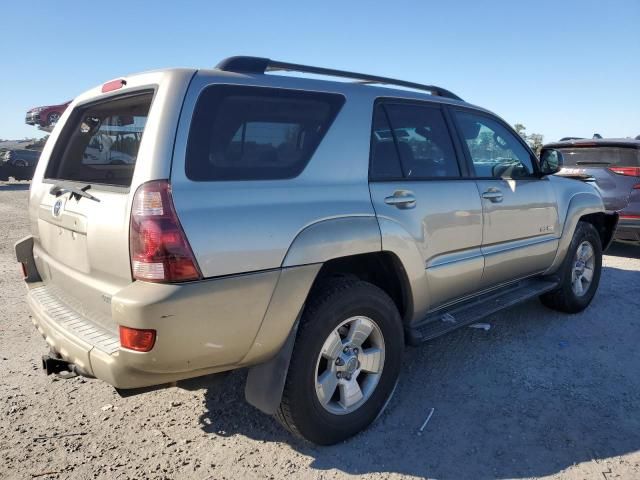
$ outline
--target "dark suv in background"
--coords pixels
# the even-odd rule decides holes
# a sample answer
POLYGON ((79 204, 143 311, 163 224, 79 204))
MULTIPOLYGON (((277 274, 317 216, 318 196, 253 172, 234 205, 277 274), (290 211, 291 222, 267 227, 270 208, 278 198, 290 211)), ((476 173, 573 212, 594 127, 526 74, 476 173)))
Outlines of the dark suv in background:
POLYGON ((8 150, 4 152, 0 152, 0 180, 5 181, 12 177, 17 180, 31 180, 33 175, 41 153, 39 150, 18 149, 8 150))
POLYGON ((560 169, 557 175, 577 178, 593 184, 600 191, 607 211, 619 211, 619 221, 615 239, 640 242, 640 139, 611 139, 574 139, 547 144, 542 148, 541 159, 543 164, 557 164, 560 169))

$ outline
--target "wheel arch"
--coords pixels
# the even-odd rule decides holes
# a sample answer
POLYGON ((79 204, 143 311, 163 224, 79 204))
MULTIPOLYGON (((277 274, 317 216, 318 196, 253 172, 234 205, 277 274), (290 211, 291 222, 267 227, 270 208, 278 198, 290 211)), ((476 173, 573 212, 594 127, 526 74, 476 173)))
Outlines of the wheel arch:
POLYGON ((324 263, 315 280, 310 295, 331 278, 340 277, 350 277, 365 281, 377 286, 388 294, 394 302, 404 323, 408 322, 413 314, 413 298, 410 283, 405 269, 399 257, 389 250, 347 256, 332 259, 324 263))
MULTIPOLYGON (((579 221, 583 219, 599 222, 612 228, 612 235, 615 230, 615 226, 618 218, 614 216, 613 220, 604 220, 606 216, 602 199, 595 190, 591 192, 582 191, 574 194, 567 203, 566 209, 564 213, 564 221, 562 224, 562 232, 560 237, 556 256, 552 264, 544 274, 551 274, 556 272, 560 267, 564 260, 579 221)), ((607 235, 606 230, 602 230, 605 237, 601 237, 607 239, 607 235)), ((563 212, 559 212, 561 219, 563 212)))

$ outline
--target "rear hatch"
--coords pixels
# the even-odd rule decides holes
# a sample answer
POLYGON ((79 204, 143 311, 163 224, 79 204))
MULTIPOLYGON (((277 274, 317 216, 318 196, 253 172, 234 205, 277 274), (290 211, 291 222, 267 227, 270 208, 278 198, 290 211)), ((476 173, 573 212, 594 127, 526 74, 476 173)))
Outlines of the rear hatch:
POLYGON ((34 237, 34 255, 40 274, 48 289, 48 293, 85 318, 115 333, 116 326, 111 319, 110 297, 132 281, 129 256, 129 217, 132 182, 155 91, 146 89, 85 103, 71 112, 52 149, 46 166, 38 169, 41 176, 34 181, 30 201, 30 212, 34 237))
POLYGON ((601 193, 606 209, 610 211, 622 210, 626 207, 634 187, 640 183, 640 155, 640 151, 635 145, 625 146, 617 145, 577 144, 572 146, 554 149, 562 154, 562 167, 557 175, 577 178, 592 183, 601 193))

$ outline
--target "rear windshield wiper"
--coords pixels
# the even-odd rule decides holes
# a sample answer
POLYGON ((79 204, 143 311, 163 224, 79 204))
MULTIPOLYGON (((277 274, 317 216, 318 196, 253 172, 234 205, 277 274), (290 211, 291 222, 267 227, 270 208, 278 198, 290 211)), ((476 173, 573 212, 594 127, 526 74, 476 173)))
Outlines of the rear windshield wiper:
POLYGON ((56 184, 51 188, 49 193, 57 197, 65 193, 70 192, 72 198, 75 197, 79 200, 82 197, 98 202, 101 202, 98 198, 87 192, 87 190, 91 188, 91 185, 87 185, 81 188, 78 188, 70 185, 64 184, 56 184))
POLYGON ((611 165, 611 162, 601 161, 575 161, 576 165, 611 165))

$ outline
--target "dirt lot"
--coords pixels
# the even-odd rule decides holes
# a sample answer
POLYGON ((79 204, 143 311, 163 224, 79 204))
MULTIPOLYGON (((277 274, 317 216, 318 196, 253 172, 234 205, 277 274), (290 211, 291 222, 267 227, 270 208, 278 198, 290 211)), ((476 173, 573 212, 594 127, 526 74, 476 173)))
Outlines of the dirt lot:
POLYGON ((13 243, 28 233, 26 217, 27 185, 0 185, 0 369, 0 478, 105 478, 114 479, 163 478, 228 479, 251 478, 389 478, 428 477, 455 479, 553 477, 575 479, 640 478, 640 248, 617 244, 607 255, 600 289, 591 307, 581 315, 567 316, 544 309, 536 300, 489 319, 490 331, 465 328, 418 348, 407 348, 403 376, 389 408, 369 430, 344 444, 322 449, 291 438, 272 418, 264 416, 243 401, 243 371, 214 378, 191 390, 170 389, 122 399, 106 383, 78 378, 63 381, 41 374, 40 357, 47 349, 29 319, 19 272, 13 256, 13 243), (436 410, 421 436, 417 433, 432 407, 436 410))

